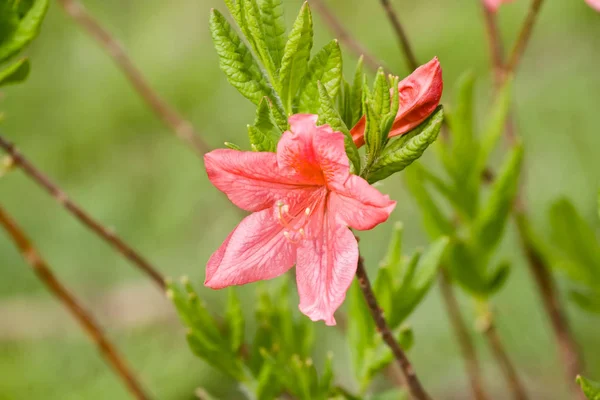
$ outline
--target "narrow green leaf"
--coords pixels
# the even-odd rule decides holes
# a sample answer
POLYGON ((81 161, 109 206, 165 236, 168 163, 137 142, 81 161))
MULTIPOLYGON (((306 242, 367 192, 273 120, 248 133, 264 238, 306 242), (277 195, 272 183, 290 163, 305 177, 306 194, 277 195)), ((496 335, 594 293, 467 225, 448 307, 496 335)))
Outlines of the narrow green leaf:
POLYGON ((348 129, 342 120, 334 106, 331 98, 323 86, 319 83, 318 88, 320 106, 319 111, 320 120, 322 123, 330 125, 333 130, 342 132, 345 135, 344 142, 346 152, 351 162, 354 172, 360 171, 360 156, 357 148, 353 141, 348 129))
POLYGON ((22 59, 1 70, 0 71, 0 87, 6 85, 13 84, 21 82, 25 80, 29 74, 30 70, 30 64, 28 59, 22 59))
POLYGON ((379 116, 374 109, 372 104, 373 100, 368 100, 365 102, 366 112, 366 117, 365 140, 367 155, 367 167, 370 168, 365 171, 366 172, 370 171, 374 162, 376 161, 380 153, 383 148, 382 143, 381 121, 379 116))
POLYGON ((579 375, 576 379, 577 383, 581 386, 582 390, 586 396, 590 400, 600 400, 600 383, 592 381, 583 377, 583 376, 579 375))
POLYGON ((296 102, 297 106, 297 112, 302 113, 314 113, 318 112, 319 106, 319 98, 318 83, 320 82, 332 99, 336 98, 342 79, 342 54, 337 40, 333 40, 317 53, 309 63, 307 72, 300 87, 296 102))
POLYGON ((355 279, 350 288, 348 294, 349 299, 348 320, 348 338, 352 352, 351 353, 354 366, 354 370, 358 373, 363 370, 364 366, 365 356, 368 349, 372 347, 375 332, 370 312, 366 304, 360 288, 355 279))
POLYGON ((383 262, 383 265, 390 269, 392 276, 398 276, 401 261, 402 251, 402 240, 404 229, 403 223, 399 221, 394 224, 392 233, 392 237, 389 244, 386 256, 383 262))
POLYGON ((301 82, 308 69, 308 63, 313 42, 313 30, 311 13, 307 2, 305 2, 302 7, 289 35, 288 41, 285 46, 284 53, 281 64, 280 77, 281 97, 286 110, 290 115, 293 111, 293 101, 298 90, 301 82))
POLYGON ((389 112, 390 106, 390 93, 388 81, 386 77, 385 73, 382 67, 380 67, 377 72, 372 93, 372 100, 373 100, 371 104, 376 114, 381 117, 389 112))
POLYGON ((226 314, 226 319, 229 336, 229 341, 231 349, 234 353, 238 352, 244 340, 244 333, 245 323, 240 301, 235 292, 235 288, 230 288, 228 295, 228 302, 226 314))
POLYGON ((252 149, 256 151, 276 152, 277 145, 282 133, 275 119, 269 99, 265 97, 258 106, 254 126, 248 126, 249 137, 252 149))
MULTIPOLYGON (((396 118, 399 108, 399 91, 390 89, 387 93, 392 92, 391 99, 391 103, 388 112, 383 116, 382 121, 382 132, 386 142, 390 131, 396 118)), ((399 83, 399 78, 396 76, 390 76, 390 88, 397 88, 399 83)))
POLYGON ((241 16, 241 4, 242 0, 224 0, 226 5, 229 10, 235 21, 242 30, 245 31, 245 28, 243 27, 244 23, 241 16))
POLYGON ((405 180, 408 188, 412 195, 415 199, 420 209, 425 229, 431 239, 435 239, 445 235, 451 235, 454 230, 452 223, 442 212, 440 208, 436 203, 427 190, 424 185, 424 180, 422 176, 422 167, 417 163, 404 174, 405 180))
POLYGON ((510 274, 511 269, 509 261, 503 261, 497 266, 491 275, 491 277, 489 280, 487 292, 488 297, 489 297, 498 292, 503 287, 507 280, 510 274))
POLYGON ((448 245, 449 241, 448 237, 442 237, 430 245, 427 250, 420 259, 417 268, 413 281, 413 286, 419 291, 421 296, 428 290, 436 276, 442 260, 445 251, 448 245))
POLYGON ((277 69, 280 68, 286 41, 286 31, 283 8, 283 0, 260 0, 260 8, 265 37, 269 51, 277 69))
POLYGON ((490 155, 495 147, 499 139, 503 134, 507 119, 510 109, 512 81, 508 79, 501 89, 497 96, 494 104, 489 114, 490 116, 486 127, 480 140, 481 142, 480 150, 477 156, 477 162, 474 171, 478 179, 489 160, 490 155))
POLYGON ((224 145, 228 148, 234 150, 240 151, 242 150, 241 147, 236 144, 229 142, 224 142, 224 145))
POLYGON ((579 289, 571 290, 569 294, 570 299, 575 303, 583 310, 591 313, 600 314, 600 289, 596 287, 596 290, 590 289, 579 289))
POLYGON ((464 241, 454 238, 448 252, 449 270, 454 280, 466 291, 476 298, 484 299, 488 297, 490 285, 488 275, 486 270, 487 262, 483 262, 474 255, 472 249, 464 241))
POLYGON ((414 334, 413 330, 409 327, 401 327, 398 333, 397 338, 398 343, 403 350, 406 351, 410 350, 414 344, 414 334))
POLYGON ((474 223, 473 232, 472 236, 478 245, 480 249, 489 254, 493 251, 499 242, 503 234, 518 188, 519 179, 523 154, 523 150, 521 144, 513 149, 506 159, 491 189, 490 195, 486 203, 474 223))
POLYGON ((260 10, 258 5, 257 0, 240 0, 242 7, 242 17, 244 18, 248 33, 248 40, 255 52, 259 57, 264 67, 272 85, 277 89, 276 85, 278 85, 277 73, 277 69, 271 55, 267 41, 266 35, 260 10))
POLYGON ((18 24, 7 31, 3 32, 3 36, 0 42, 0 62, 3 62, 19 52, 33 40, 39 33, 41 25, 48 9, 49 0, 35 0, 22 18, 19 18, 18 24))
POLYGON ((394 276, 390 269, 387 265, 382 265, 378 270, 376 278, 373 284, 374 291, 377 295, 378 302, 381 308, 386 312, 390 312, 393 307, 393 299, 392 299, 394 291, 394 276))
POLYGON ((354 76, 352 84, 350 96, 350 107, 352 115, 351 120, 349 126, 353 127, 360 119, 363 115, 362 100, 363 102, 363 91, 364 71, 363 73, 364 65, 364 58, 362 54, 358 61, 354 76))
POLYGON ((319 389, 319 394, 322 399, 328 399, 328 396, 334 383, 333 358, 333 354, 329 352, 326 357, 322 375, 320 380, 319 389))
POLYGON ((386 178, 394 173, 401 171, 420 157, 429 146, 437 139, 442 123, 444 116, 443 110, 440 106, 432 115, 415 130, 415 134, 407 138, 400 138, 391 142, 385 149, 368 172, 367 179, 370 183, 373 183, 386 178))

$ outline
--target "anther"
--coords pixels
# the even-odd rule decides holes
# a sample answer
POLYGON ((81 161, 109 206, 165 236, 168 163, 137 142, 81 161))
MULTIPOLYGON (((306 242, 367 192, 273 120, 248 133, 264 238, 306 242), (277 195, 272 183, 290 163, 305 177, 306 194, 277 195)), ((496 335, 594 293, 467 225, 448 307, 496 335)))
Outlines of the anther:
POLYGON ((305 211, 305 213, 307 216, 310 215, 311 210, 309 209, 311 208, 306 208, 305 211))

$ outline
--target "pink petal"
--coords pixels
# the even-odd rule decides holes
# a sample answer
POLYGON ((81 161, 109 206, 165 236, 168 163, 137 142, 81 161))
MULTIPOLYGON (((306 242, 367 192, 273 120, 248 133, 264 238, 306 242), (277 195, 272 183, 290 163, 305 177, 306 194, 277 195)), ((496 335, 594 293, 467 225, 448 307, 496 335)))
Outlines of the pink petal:
POLYGON ((396 205, 395 201, 390 200, 389 196, 382 194, 361 177, 355 175, 351 175, 342 188, 338 188, 330 194, 329 199, 328 211, 337 218, 340 223, 359 230, 368 230, 387 220, 396 205))
POLYGON ((300 181, 317 185, 324 185, 331 181, 338 181, 343 182, 349 174, 349 161, 344 149, 344 135, 340 132, 334 132, 328 125, 316 126, 318 116, 309 114, 296 114, 289 118, 291 129, 283 134, 278 146, 277 156, 279 168, 291 177, 297 177, 300 181))
POLYGON ((249 152, 224 149, 219 149, 206 154, 204 158, 207 172, 209 179, 219 190, 223 191, 234 204, 247 211, 258 211, 272 207, 276 201, 289 196, 291 192, 304 189, 297 180, 291 179, 279 173, 276 154, 265 152, 249 152))
POLYGON ((208 260, 205 285, 214 289, 218 289, 233 285, 239 285, 274 278, 284 273, 292 267, 295 261, 295 246, 283 236, 283 228, 276 217, 276 212, 272 208, 254 213, 244 219, 227 238, 219 249, 208 260))
POLYGON ((495 13, 503 3, 509 3, 515 0, 481 0, 483 1, 485 6, 493 13, 495 13))
MULTIPOLYGON (((400 106, 391 130, 388 137, 392 137, 404 134, 416 127, 428 117, 435 109, 438 105, 440 101, 443 89, 442 71, 437 56, 432 60, 416 69, 413 73, 401 81, 398 86, 399 94, 400 106)), ((364 137, 366 121, 364 115, 359 122, 352 128, 351 134, 356 145, 360 147, 364 144, 364 137)))
POLYGON ((595 10, 600 12, 600 0, 586 0, 587 4, 592 8, 595 10))
POLYGON ((351 231, 343 225, 336 224, 333 218, 325 218, 326 224, 323 228, 323 234, 314 240, 304 240, 298 249, 296 271, 298 288, 300 299, 299 309, 314 321, 324 320, 327 325, 335 325, 334 311, 343 303, 347 291, 355 275, 359 255, 357 242, 351 231))

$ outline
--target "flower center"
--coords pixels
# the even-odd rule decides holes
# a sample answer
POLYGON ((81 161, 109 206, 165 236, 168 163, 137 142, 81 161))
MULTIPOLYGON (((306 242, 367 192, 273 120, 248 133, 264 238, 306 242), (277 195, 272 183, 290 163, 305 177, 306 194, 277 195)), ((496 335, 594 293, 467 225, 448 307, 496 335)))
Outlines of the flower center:
POLYGON ((314 235, 313 229, 310 228, 311 219, 314 218, 314 213, 321 205, 323 194, 320 190, 318 192, 308 197, 300 204, 290 206, 290 205, 281 200, 277 201, 276 206, 276 216, 280 224, 285 228, 282 233, 288 242, 296 244, 314 235))

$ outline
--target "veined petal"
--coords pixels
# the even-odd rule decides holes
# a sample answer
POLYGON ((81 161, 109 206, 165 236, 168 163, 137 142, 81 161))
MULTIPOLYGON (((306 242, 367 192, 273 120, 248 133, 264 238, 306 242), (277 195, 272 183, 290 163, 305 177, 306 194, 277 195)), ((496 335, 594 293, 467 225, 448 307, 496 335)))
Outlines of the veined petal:
POLYGON ((276 201, 289 196, 291 192, 305 189, 302 183, 287 177, 279 172, 276 154, 267 152, 249 152, 224 149, 219 149, 206 154, 204 158, 207 172, 209 179, 219 190, 223 191, 236 206, 248 211, 259 211, 273 206, 276 201))
POLYGON ((280 224, 275 211, 271 208, 254 213, 244 219, 227 238, 222 245, 212 256, 208 261, 205 285, 214 289, 218 289, 233 285, 239 285, 274 278, 284 273, 292 267, 295 261, 295 245, 283 236, 283 228, 280 224))
POLYGON ((298 249, 296 270, 298 290, 300 298, 300 310, 314 321, 324 320, 327 325, 336 325, 334 313, 344 301, 347 291, 355 275, 359 255, 357 242, 351 231, 345 226, 335 223, 334 219, 325 217, 326 224, 322 230, 322 234, 314 240, 304 240, 298 249))
POLYGON ((342 187, 335 190, 329 196, 328 212, 337 218, 339 223, 346 225, 359 230, 368 230, 387 220, 396 205, 395 201, 390 200, 389 196, 382 194, 361 177, 355 175, 351 175, 342 187))
POLYGON ((289 118, 291 129, 283 134, 278 146, 277 157, 279 168, 292 177, 298 177, 301 181, 311 182, 316 185, 324 185, 332 181, 343 182, 349 174, 349 161, 345 151, 344 142, 344 135, 340 132, 334 132, 329 125, 316 126, 318 116, 310 114, 296 114, 289 118))

